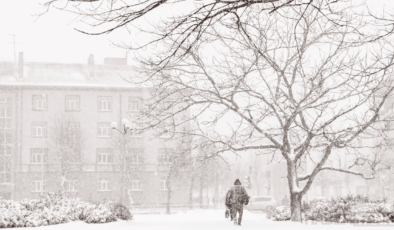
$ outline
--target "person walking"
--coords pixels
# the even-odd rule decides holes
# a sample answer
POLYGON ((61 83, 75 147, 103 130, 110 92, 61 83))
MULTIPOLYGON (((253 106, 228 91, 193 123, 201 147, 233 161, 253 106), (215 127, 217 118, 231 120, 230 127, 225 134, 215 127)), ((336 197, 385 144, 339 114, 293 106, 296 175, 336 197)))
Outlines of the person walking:
POLYGON ((234 186, 231 187, 229 192, 228 193, 228 197, 231 202, 231 219, 234 220, 234 224, 237 225, 241 225, 243 213, 243 205, 247 205, 249 201, 249 197, 245 189, 241 184, 240 180, 236 179, 234 183, 234 186), (238 220, 237 217, 237 212, 238 214, 238 220))

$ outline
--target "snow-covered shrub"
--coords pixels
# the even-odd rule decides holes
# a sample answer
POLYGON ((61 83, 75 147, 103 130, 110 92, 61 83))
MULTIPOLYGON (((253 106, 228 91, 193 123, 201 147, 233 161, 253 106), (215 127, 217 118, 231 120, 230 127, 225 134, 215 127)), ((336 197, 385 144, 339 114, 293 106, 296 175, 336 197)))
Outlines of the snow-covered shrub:
MULTIPOLYGON (((323 221, 345 223, 379 223, 394 222, 394 204, 386 201, 388 200, 369 200, 368 197, 360 195, 355 196, 353 195, 347 195, 349 196, 339 197, 335 199, 327 200, 316 200, 309 202, 303 202, 301 210, 303 214, 303 220, 323 221)), ((289 207, 279 207, 267 215, 267 217, 275 221, 290 220, 291 215, 289 207)))
MULTIPOLYGON (((20 201, 4 200, 5 199, 0 200, 0 228, 23 227, 31 227, 44 226, 65 223, 71 221, 75 221, 80 220, 89 223, 103 223, 115 221, 117 220, 117 216, 113 208, 109 203, 103 204, 93 204, 81 201, 75 198, 71 198, 63 194, 48 193, 41 196, 37 199, 28 200, 26 199, 20 201)), ((122 218, 126 216, 125 214, 122 218)))
POLYGON ((267 218, 268 218, 274 221, 286 221, 291 219, 291 212, 290 207, 284 206, 280 206, 273 209, 272 210, 272 211, 267 214, 267 218))
MULTIPOLYGON (((347 203, 370 203, 370 202, 369 198, 365 195, 357 194, 359 195, 348 194, 348 195, 340 197, 339 197, 335 200, 340 200, 347 203)), ((336 199, 331 199, 334 200, 336 199)))
POLYGON ((128 208, 123 205, 119 203, 116 203, 111 205, 111 209, 115 214, 118 219, 127 220, 131 220, 133 217, 128 208))
POLYGON ((307 220, 323 221, 338 222, 342 222, 346 221, 344 215, 349 212, 352 203, 342 199, 337 199, 339 200, 333 200, 329 201, 323 200, 314 201, 310 203, 310 208, 304 212, 304 218, 307 220))
POLYGON ((85 221, 87 223, 105 223, 112 222, 117 220, 116 217, 115 213, 111 211, 112 210, 103 204, 100 204, 93 208, 93 209, 88 215, 85 221))
POLYGON ((304 211, 304 219, 307 220, 324 221, 346 223, 376 223, 389 222, 391 217, 393 216, 393 204, 380 201, 370 201, 367 197, 358 195, 358 196, 347 195, 349 196, 341 197, 327 201, 314 201, 310 202, 309 206, 310 208, 304 211))

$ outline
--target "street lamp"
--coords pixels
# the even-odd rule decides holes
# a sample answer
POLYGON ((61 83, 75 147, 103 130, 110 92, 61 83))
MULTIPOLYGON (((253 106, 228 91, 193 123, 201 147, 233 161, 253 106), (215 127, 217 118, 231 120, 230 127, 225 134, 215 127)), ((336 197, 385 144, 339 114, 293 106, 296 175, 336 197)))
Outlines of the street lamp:
POLYGON ((118 123, 114 121, 112 122, 111 123, 111 128, 114 129, 123 134, 127 134, 128 132, 133 130, 134 128, 134 124, 127 119, 125 118, 123 118, 122 121, 122 129, 118 129, 118 123))
POLYGON ((121 176, 121 191, 120 198, 122 206, 123 204, 123 198, 124 182, 124 178, 125 156, 126 140, 126 136, 128 133, 133 131, 134 127, 133 123, 128 120, 129 119, 123 118, 122 121, 122 126, 119 130, 118 127, 118 123, 114 121, 112 122, 111 123, 111 128, 118 131, 119 132, 123 135, 122 148, 122 157, 121 176))

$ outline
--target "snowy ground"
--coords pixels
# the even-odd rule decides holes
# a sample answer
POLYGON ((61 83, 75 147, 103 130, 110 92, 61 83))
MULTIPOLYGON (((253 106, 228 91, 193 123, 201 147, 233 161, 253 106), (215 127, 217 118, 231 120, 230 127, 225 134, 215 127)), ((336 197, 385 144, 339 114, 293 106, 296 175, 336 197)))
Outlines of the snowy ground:
POLYGON ((394 229, 394 224, 388 225, 373 225, 329 224, 310 224, 293 223, 288 221, 284 222, 275 222, 267 219, 263 213, 253 213, 245 210, 242 226, 236 226, 228 219, 224 218, 224 210, 193 210, 185 213, 181 212, 176 214, 170 215, 159 214, 157 215, 135 215, 133 221, 120 221, 104 224, 87 224, 83 222, 73 222, 64 224, 49 226, 34 228, 36 230, 77 230, 81 229, 88 230, 109 230, 113 229, 120 230, 146 230, 150 229, 167 230, 211 230, 241 228, 245 229, 282 230, 323 230, 328 229, 332 230, 369 229, 390 228, 394 229))

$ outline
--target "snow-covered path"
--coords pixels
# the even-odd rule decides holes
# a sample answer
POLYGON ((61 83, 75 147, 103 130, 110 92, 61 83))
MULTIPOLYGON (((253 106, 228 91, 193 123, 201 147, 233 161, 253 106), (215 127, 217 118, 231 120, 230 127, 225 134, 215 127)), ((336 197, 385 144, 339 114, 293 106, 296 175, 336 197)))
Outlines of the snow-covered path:
MULTIPOLYGON (((362 226, 358 225, 331 224, 327 225, 321 224, 305 224, 289 222, 276 222, 266 219, 265 215, 261 213, 252 213, 245 210, 242 226, 236 226, 228 219, 224 218, 224 210, 193 210, 186 213, 181 213, 170 215, 135 215, 133 221, 119 221, 111 223, 101 224, 87 224, 83 222, 73 222, 64 224, 34 228, 36 230, 77 230, 81 229, 86 230, 149 230, 153 229, 162 230, 208 230, 229 229, 240 228, 244 229, 273 230, 337 230, 378 229, 382 227, 386 229, 390 228, 394 229, 394 225, 379 226, 375 225, 362 226)), ((26 229, 34 229, 32 228, 23 228, 26 229)))

